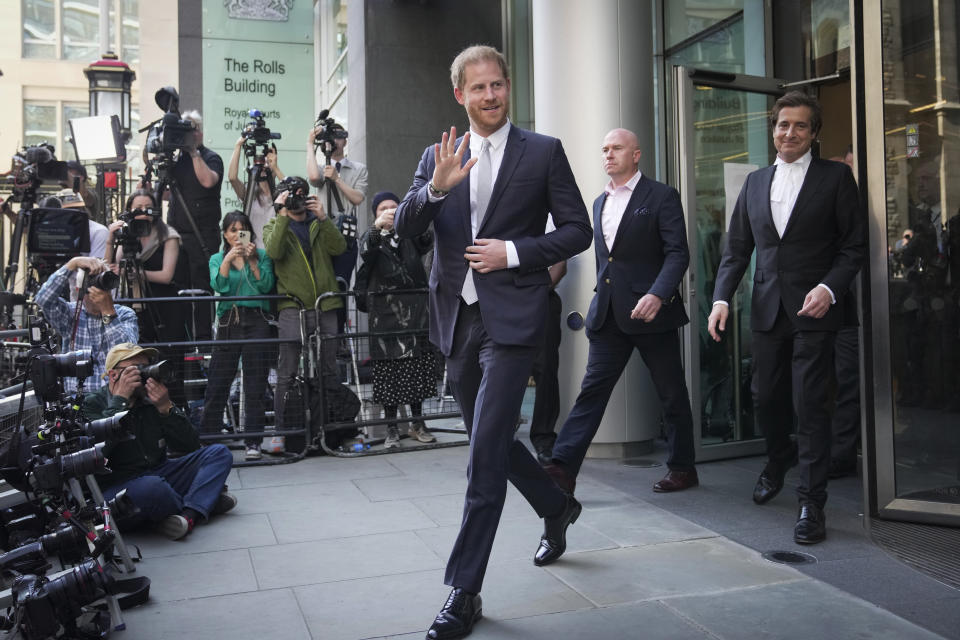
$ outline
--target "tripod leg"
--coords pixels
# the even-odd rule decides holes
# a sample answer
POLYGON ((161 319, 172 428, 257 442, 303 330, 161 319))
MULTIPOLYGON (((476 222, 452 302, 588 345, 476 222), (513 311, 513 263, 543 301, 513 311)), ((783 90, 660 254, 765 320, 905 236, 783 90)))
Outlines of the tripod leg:
MULTIPOLYGON (((110 525, 116 535, 115 542, 115 547, 120 555, 126 572, 129 573, 135 572, 136 569, 125 543, 122 538, 121 533, 111 512, 109 516, 110 521, 110 525)), ((90 492, 96 504, 101 505, 105 503, 104 497, 94 475, 86 475, 85 481, 90 492)))

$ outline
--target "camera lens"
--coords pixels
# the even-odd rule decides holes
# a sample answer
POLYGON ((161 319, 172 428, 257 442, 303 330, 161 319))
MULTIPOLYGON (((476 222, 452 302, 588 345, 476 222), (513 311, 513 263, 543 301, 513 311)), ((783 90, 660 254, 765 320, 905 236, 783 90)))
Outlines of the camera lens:
POLYGON ((109 270, 106 270, 92 277, 89 285, 105 291, 110 291, 114 289, 119 285, 120 279, 119 275, 109 270))
POLYGON ((42 546, 44 551, 49 555, 67 553, 75 551, 81 548, 86 548, 86 537, 82 534, 74 527, 70 525, 64 525, 52 533, 40 537, 39 541, 42 546))
POLYGON ((175 371, 172 363, 165 360, 155 364, 147 365, 137 365, 142 378, 151 378, 163 384, 167 384, 172 381, 175 371))
POLYGON ((93 371, 92 352, 89 350, 77 350, 79 351, 68 352, 60 354, 56 354, 52 356, 57 376, 68 377, 86 378, 91 375, 93 371))
POLYGON ((93 602, 104 595, 108 579, 93 559, 86 562, 74 568, 68 572, 53 579, 46 583, 43 588, 55 610, 59 613, 61 618, 69 620, 78 617, 81 608, 93 602))
POLYGON ((122 412, 109 417, 89 422, 83 426, 84 433, 96 442, 103 442, 109 439, 117 437, 124 434, 127 430, 124 421, 124 419, 128 412, 122 412))
POLYGON ((104 457, 100 449, 96 447, 90 448, 62 456, 60 464, 60 474, 63 479, 76 478, 92 474, 105 468, 106 462, 104 457))

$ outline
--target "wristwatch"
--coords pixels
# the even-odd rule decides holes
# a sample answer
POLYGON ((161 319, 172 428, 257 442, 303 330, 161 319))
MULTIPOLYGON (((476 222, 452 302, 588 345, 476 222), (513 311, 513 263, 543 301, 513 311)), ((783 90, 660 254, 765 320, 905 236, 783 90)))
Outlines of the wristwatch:
POLYGON ((104 325, 109 325, 113 320, 117 318, 117 314, 116 313, 112 314, 104 314, 100 317, 104 325))
POLYGON ((428 189, 430 194, 437 198, 446 196, 450 191, 443 191, 436 188, 431 181, 428 184, 428 189))

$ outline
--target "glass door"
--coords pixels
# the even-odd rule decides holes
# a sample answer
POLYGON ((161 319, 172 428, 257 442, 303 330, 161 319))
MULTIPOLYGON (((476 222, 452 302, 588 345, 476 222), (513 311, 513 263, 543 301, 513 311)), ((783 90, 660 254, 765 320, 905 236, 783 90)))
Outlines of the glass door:
POLYGON ((781 82, 774 79, 674 66, 675 140, 676 175, 687 221, 691 260, 684 284, 690 322, 685 331, 685 364, 693 409, 698 462, 764 453, 763 426, 755 423, 752 396, 752 350, 750 312, 753 277, 752 262, 731 302, 731 316, 723 342, 714 342, 707 332, 707 318, 711 310, 715 277, 721 258, 730 216, 747 173, 773 163, 776 155, 767 118, 774 101, 783 93, 781 82))

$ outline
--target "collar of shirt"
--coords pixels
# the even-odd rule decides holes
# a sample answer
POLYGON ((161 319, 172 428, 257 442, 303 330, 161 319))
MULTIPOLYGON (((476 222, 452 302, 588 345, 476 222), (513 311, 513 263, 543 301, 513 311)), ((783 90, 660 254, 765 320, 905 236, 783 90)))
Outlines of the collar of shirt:
POLYGON ((601 214, 601 229, 606 246, 611 250, 624 213, 635 189, 642 176, 642 172, 638 171, 624 184, 616 188, 611 179, 604 188, 607 194, 601 214))
POLYGON ((632 193, 642 176, 642 172, 638 170, 625 184, 618 187, 614 186, 612 179, 608 182, 604 189, 607 194, 611 195, 618 189, 627 189, 632 193))
POLYGON ((812 161, 812 153, 809 149, 802 157, 792 163, 788 163, 785 161, 778 155, 774 163, 774 165, 778 167, 784 165, 798 166, 802 167, 805 173, 812 161))
MULTIPOLYGON (((490 143, 491 177, 495 185, 504 155, 506 141, 509 135, 511 124, 509 119, 501 128, 486 138, 490 143)), ((470 209, 471 213, 475 212, 477 201, 478 162, 470 170, 470 178, 469 182, 470 192, 470 209)), ((484 138, 471 129, 470 146, 471 159, 479 156, 484 138)), ((476 238, 481 221, 477 220, 477 216, 471 214, 472 226, 472 236, 476 238)))

